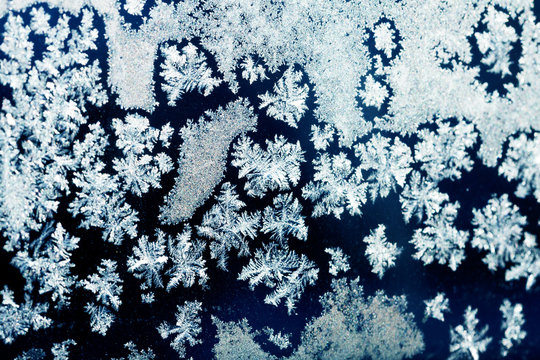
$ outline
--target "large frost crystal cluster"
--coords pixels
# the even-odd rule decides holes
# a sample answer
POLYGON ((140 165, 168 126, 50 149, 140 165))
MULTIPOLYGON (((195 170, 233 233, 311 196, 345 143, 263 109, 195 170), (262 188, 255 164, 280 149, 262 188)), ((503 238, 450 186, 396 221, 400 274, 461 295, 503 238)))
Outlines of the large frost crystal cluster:
POLYGON ((453 358, 531 357, 540 352, 534 317, 540 271, 540 9, 534 0, 331 0, 78 0, 0 1, 0 230, 2 287, 0 309, 0 355, 9 359, 90 358, 145 360, 173 357, 168 342, 181 359, 396 359, 422 357, 423 348, 453 358), (478 314, 498 314, 498 333, 479 326, 478 314), (450 343, 435 338, 430 318, 450 332, 450 343), (414 314, 407 311, 407 294, 415 294, 414 314), (404 296, 387 296, 398 288, 404 296))

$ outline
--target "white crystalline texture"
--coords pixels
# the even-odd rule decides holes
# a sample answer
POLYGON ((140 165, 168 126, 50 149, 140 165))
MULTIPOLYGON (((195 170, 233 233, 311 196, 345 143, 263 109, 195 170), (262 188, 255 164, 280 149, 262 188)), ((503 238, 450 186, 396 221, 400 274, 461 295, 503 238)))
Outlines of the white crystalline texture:
POLYGON ((501 328, 504 332, 504 337, 501 341, 501 356, 506 357, 513 346, 520 343, 526 337, 527 333, 522 328, 525 323, 522 304, 518 303, 514 305, 507 299, 504 299, 503 304, 499 307, 503 317, 503 322, 501 328))
POLYGON ((331 257, 329 264, 329 273, 334 276, 337 276, 339 272, 346 272, 350 269, 349 260, 349 256, 343 253, 342 249, 337 247, 335 248, 328 248, 324 251, 329 254, 331 257))
POLYGON ((238 142, 234 144, 232 156, 233 156, 232 165, 239 168, 239 178, 246 178, 245 189, 248 195, 255 197, 263 197, 268 191, 279 190, 288 190, 293 186, 298 184, 301 174, 300 169, 300 165, 304 161, 304 153, 301 148, 299 142, 293 143, 289 143, 285 137, 276 135, 273 141, 266 140, 267 149, 263 150, 258 144, 253 144, 250 138, 242 136, 238 142))
POLYGON ((516 191, 516 196, 523 198, 532 193, 540 204, 540 134, 535 133, 533 138, 529 138, 523 133, 516 137, 510 139, 508 150, 505 158, 499 169, 499 174, 504 176, 509 180, 518 180, 518 185, 516 191))
POLYGON ((142 11, 145 5, 146 0, 125 0, 124 8, 129 14, 134 15, 138 15, 138 16, 142 15, 142 11))
POLYGON ((201 225, 196 227, 199 235, 211 240, 210 247, 211 258, 218 260, 218 266, 224 270, 227 270, 228 252, 232 249, 237 249, 239 256, 246 256, 250 254, 248 240, 254 239, 260 226, 260 212, 250 213, 241 210, 245 207, 245 203, 240 200, 234 186, 229 183, 224 183, 219 193, 215 198, 217 203, 207 212, 204 215, 201 225))
POLYGON ((449 302, 448 298, 446 298, 444 293, 438 293, 435 298, 429 300, 425 300, 424 302, 426 306, 425 311, 425 318, 431 317, 440 321, 444 322, 444 312, 450 312, 449 306, 449 302))
POLYGON ((193 44, 189 43, 183 48, 181 54, 176 46, 163 46, 162 51, 165 61, 161 66, 162 70, 160 74, 164 81, 162 85, 163 90, 167 95, 169 105, 174 106, 178 100, 182 98, 183 94, 195 90, 207 97, 213 90, 217 86, 221 83, 220 79, 212 77, 212 70, 207 67, 206 58, 193 44))
POLYGON ((396 136, 392 145, 390 143, 390 139, 379 134, 374 134, 366 144, 361 143, 355 146, 355 151, 356 157, 361 161, 357 171, 361 170, 367 172, 368 189, 372 200, 375 201, 379 196, 383 198, 387 197, 391 190, 395 190, 397 185, 403 188, 407 175, 411 171, 410 164, 412 161, 411 151, 409 147, 400 141, 396 136))
POLYGON ((266 108, 266 114, 278 120, 283 121, 293 128, 297 128, 297 124, 307 109, 305 102, 308 95, 308 87, 306 84, 299 86, 302 77, 302 73, 290 67, 285 72, 283 76, 274 86, 273 93, 267 92, 259 97, 261 101, 260 108, 266 108))
POLYGON ((386 22, 383 22, 377 25, 373 31, 376 49, 383 52, 388 58, 392 58, 392 52, 396 47, 395 38, 395 34, 394 30, 390 28, 390 23, 386 22))
POLYGON ((372 272, 376 274, 379 278, 383 277, 385 271, 389 268, 395 266, 395 261, 397 257, 401 252, 401 248, 398 248, 396 244, 388 242, 385 234, 386 226, 380 223, 377 228, 371 231, 369 235, 362 240, 367 244, 366 255, 372 267, 372 272))
POLYGON ((201 333, 201 320, 199 314, 202 310, 202 303, 195 301, 187 301, 182 305, 177 305, 176 321, 173 325, 164 321, 157 329, 163 339, 172 337, 171 346, 178 354, 182 359, 185 355, 186 345, 194 346, 202 341, 196 337, 201 333))
POLYGON ((312 161, 315 171, 314 180, 309 182, 302 190, 302 196, 307 199, 311 200, 314 204, 312 216, 317 217, 329 214, 333 214, 336 218, 340 219, 342 213, 346 210, 352 215, 360 215, 362 206, 366 201, 366 196, 368 183, 363 180, 361 172, 353 167, 351 162, 347 157, 345 153, 341 152, 331 156, 327 153, 323 153, 312 161))
POLYGON ((165 255, 165 240, 164 236, 158 236, 155 241, 149 241, 146 235, 139 238, 137 246, 133 247, 133 256, 129 256, 127 261, 128 271, 133 272, 135 277, 145 280, 145 288, 154 285, 159 287, 163 287, 161 272, 168 259, 165 255))
POLYGON ((269 206, 264 209, 262 220, 262 226, 261 231, 264 233, 271 233, 270 238, 279 242, 281 245, 286 246, 288 237, 291 236, 303 241, 307 241, 308 229, 304 220, 304 216, 301 215, 302 207, 296 198, 293 199, 292 193, 286 194, 278 194, 273 201, 273 206, 269 206))
POLYGON ((206 271, 205 262, 203 255, 206 245, 203 241, 191 239, 192 235, 192 231, 190 226, 186 226, 182 233, 178 234, 175 238, 168 236, 168 245, 167 247, 173 266, 166 272, 170 279, 167 285, 167 292, 180 284, 187 288, 193 286, 196 280, 201 285, 205 284, 208 278, 206 271))
POLYGON ((414 215, 418 223, 424 219, 424 215, 429 221, 435 214, 439 213, 443 203, 448 201, 449 199, 448 195, 440 192, 435 182, 425 178, 417 171, 413 171, 400 195, 400 199, 402 206, 402 211, 405 221, 408 223, 414 215))
POLYGON ((487 347, 491 341, 491 337, 485 337, 489 328, 488 324, 480 330, 475 329, 479 322, 476 317, 477 309, 472 309, 469 305, 464 314, 464 324, 451 329, 451 334, 450 355, 449 360, 467 358, 475 360, 479 360, 480 354, 486 351, 487 347))
POLYGON ((454 272, 465 258, 465 246, 469 236, 468 232, 456 229, 454 224, 460 204, 456 203, 447 203, 436 213, 425 221, 425 227, 415 230, 414 234, 411 241, 415 248, 416 252, 413 257, 424 262, 425 265, 430 264, 435 261, 443 265, 447 264, 454 272))
POLYGON ((244 267, 239 275, 238 279, 243 280, 248 280, 249 284, 252 289, 257 285, 262 283, 275 291, 265 297, 265 303, 277 306, 284 300, 289 314, 293 313, 296 303, 301 296, 306 285, 313 285, 318 277, 318 270, 313 262, 311 261, 303 254, 299 257, 295 252, 279 248, 275 242, 269 245, 265 245, 263 249, 256 250, 254 257, 250 260, 249 264, 244 267))
POLYGON ((188 120, 188 124, 181 129, 182 142, 178 162, 178 175, 173 188, 165 198, 165 203, 160 209, 160 219, 163 224, 176 224, 191 217, 195 211, 205 200, 209 198, 215 188, 223 178, 227 156, 230 144, 237 135, 242 134, 255 128, 257 120, 247 100, 241 98, 228 104, 225 108, 220 107, 215 111, 207 111, 196 124, 188 120))
POLYGON ((364 85, 364 90, 358 92, 363 101, 364 105, 368 106, 372 106, 379 110, 388 95, 388 91, 385 85, 379 82, 374 80, 373 76, 369 75, 366 78, 364 85))
POLYGON ((526 217, 521 215, 518 207, 510 202, 506 193, 499 197, 493 197, 483 209, 473 209, 473 215, 474 235, 472 241, 472 246, 481 250, 488 251, 483 260, 488 265, 489 269, 493 271, 499 268, 505 268, 506 264, 511 262, 515 262, 521 246, 520 244, 523 234, 523 228, 527 223, 526 217))

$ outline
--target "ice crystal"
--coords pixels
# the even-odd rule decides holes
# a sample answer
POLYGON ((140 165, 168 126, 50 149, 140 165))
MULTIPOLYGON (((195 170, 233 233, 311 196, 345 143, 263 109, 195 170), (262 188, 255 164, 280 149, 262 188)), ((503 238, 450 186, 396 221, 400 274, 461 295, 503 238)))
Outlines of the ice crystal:
POLYGON ((21 304, 17 304, 14 299, 13 291, 9 290, 6 285, 1 292, 2 298, 2 303, 0 306, 0 317, 2 321, 0 325, 0 338, 7 344, 12 343, 19 335, 25 335, 31 329, 37 330, 41 328, 46 328, 50 326, 52 322, 50 319, 44 316, 48 308, 48 304, 38 304, 34 305, 30 298, 29 294, 25 294, 25 301, 21 304))
POLYGON ((366 179, 368 183, 368 189, 373 201, 379 196, 383 198, 387 197, 391 190, 395 190, 396 184, 400 186, 404 186, 407 174, 411 171, 410 164, 412 160, 410 148, 399 140, 399 138, 394 138, 393 145, 390 144, 390 139, 377 134, 370 138, 367 144, 360 143, 355 148, 355 153, 360 161, 359 170, 367 171, 368 175, 366 179))
POLYGON ((271 233, 270 238, 277 241, 286 247, 288 237, 291 235, 296 238, 303 241, 307 241, 308 229, 304 220, 304 216, 301 215, 302 207, 296 198, 293 199, 292 193, 286 194, 278 194, 273 200, 273 206, 269 206, 264 209, 262 220, 262 226, 261 231, 264 233, 271 233))
POLYGON ((250 213, 246 211, 239 212, 245 207, 245 203, 240 200, 234 186, 229 183, 224 183, 221 188, 219 195, 215 197, 217 202, 209 211, 204 214, 201 225, 196 227, 198 234, 211 240, 210 247, 211 257, 218 260, 218 266, 224 270, 227 270, 228 252, 233 248, 238 250, 238 256, 246 256, 250 253, 247 241, 255 238, 258 229, 260 225, 260 212, 250 213))
POLYGON ((180 148, 178 175, 173 188, 165 199, 165 203, 160 209, 160 220, 167 224, 176 224, 191 217, 195 211, 211 194, 223 177, 228 150, 231 142, 238 135, 254 129, 257 119, 247 101, 241 98, 230 103, 224 108, 220 107, 215 111, 207 111, 204 117, 200 118, 197 125, 190 121, 180 131, 183 142, 180 148))
POLYGON ((199 314, 202 309, 202 304, 197 301, 187 301, 182 305, 177 305, 176 322, 172 326, 169 322, 164 322, 158 327, 158 331, 163 339, 172 337, 171 346, 177 352, 180 357, 185 357, 186 345, 194 346, 202 341, 196 337, 201 333, 201 321, 199 314))
POLYGON ((390 27, 390 23, 386 22, 381 22, 380 24, 376 25, 374 31, 373 31, 376 49, 384 53, 388 58, 392 58, 392 52, 396 47, 395 38, 395 34, 394 30, 390 27))
POLYGON ((409 179, 400 195, 400 199, 402 206, 403 215, 406 222, 409 222, 414 215, 419 223, 424 219, 424 215, 429 221, 435 214, 439 213, 443 204, 449 200, 448 195, 440 192, 435 182, 425 178, 417 171, 413 171, 409 179))
POLYGON ((329 263, 329 273, 334 276, 337 276, 339 272, 346 272, 350 269, 349 260, 349 256, 343 253, 343 252, 340 248, 336 247, 337 248, 328 248, 324 250, 332 257, 329 263))
POLYGON ((306 285, 314 285, 318 275, 318 270, 313 262, 304 255, 299 256, 294 252, 278 248, 277 244, 273 243, 269 245, 265 245, 263 249, 256 250, 254 257, 250 260, 249 264, 243 268, 238 278, 241 280, 248 280, 249 284, 252 289, 259 284, 263 283, 274 291, 266 296, 265 303, 278 306, 282 299, 285 301, 289 314, 293 312, 297 301, 298 301, 306 285))
POLYGON ((503 317, 503 322, 501 328, 504 332, 504 337, 501 341, 501 356, 506 357, 513 346, 520 343, 525 338, 527 333, 522 328, 525 322, 524 316, 522 312, 523 308, 522 304, 518 303, 514 305, 507 299, 504 299, 503 304, 499 307, 503 317))
POLYGON ((261 64, 253 60, 252 56, 247 56, 244 60, 239 66, 243 69, 242 73, 242 77, 246 80, 248 80, 250 84, 253 84, 255 81, 267 79, 264 66, 261 64))
POLYGON ((330 156, 328 153, 324 153, 312 161, 316 172, 314 176, 314 181, 309 182, 302 190, 302 197, 310 200, 315 203, 312 216, 317 217, 328 214, 333 214, 336 218, 340 218, 346 208, 351 215, 357 215, 361 214, 361 207, 366 201, 366 195, 368 184, 363 181, 361 172, 353 167, 351 161, 347 158, 345 153, 341 152, 339 154, 330 156))
POLYGON ((69 339, 59 343, 55 343, 51 349, 51 351, 54 360, 69 360, 70 358, 70 354, 69 347, 72 346, 77 345, 75 341, 71 339, 69 339))
POLYGON ((523 229, 527 222, 526 217, 521 215, 518 207, 510 202, 506 193, 499 197, 493 197, 483 209, 473 209, 473 213, 474 217, 471 223, 475 226, 472 241, 472 246, 481 250, 488 251, 483 260, 488 266, 490 270, 495 270, 498 268, 504 268, 507 263, 515 261, 522 237, 523 229))
POLYGON ((182 48, 181 54, 176 46, 163 46, 162 51, 165 61, 161 66, 162 70, 160 73, 164 80, 162 87, 167 94, 168 104, 174 106, 178 100, 182 98, 183 94, 197 89, 202 95, 207 96, 212 92, 214 88, 220 84, 221 80, 213 77, 211 69, 207 67, 205 54, 200 54, 197 48, 193 44, 190 43, 182 48))
POLYGON ((293 128, 297 128, 297 124, 307 109, 305 102, 308 95, 308 85, 299 86, 302 77, 302 73, 289 67, 275 85, 272 94, 268 92, 258 97, 261 99, 260 109, 266 108, 266 114, 278 120, 283 121, 293 128))
POLYGON ((492 339, 486 336, 489 326, 487 325, 480 330, 475 329, 479 322, 476 317, 477 309, 473 309, 469 305, 464 314, 464 324, 451 329, 451 342, 449 350, 450 350, 450 360, 464 358, 462 357, 471 358, 474 360, 478 360, 481 353, 485 352, 492 339))
POLYGON ((473 125, 460 121, 457 125, 452 126, 447 122, 438 122, 438 128, 436 132, 424 128, 417 133, 420 140, 415 146, 415 161, 421 163, 421 167, 427 174, 429 178, 436 182, 448 178, 453 180, 461 178, 462 172, 471 170, 473 165, 473 161, 468 154, 467 150, 475 144, 477 135, 473 125))
POLYGON ((505 277, 506 281, 516 280, 522 277, 526 279, 526 290, 530 290, 535 283, 538 276, 540 276, 540 250, 536 245, 536 237, 529 233, 525 233, 523 244, 518 250, 514 258, 514 265, 506 270, 505 277))
POLYGON ((165 241, 164 236, 157 236, 156 241, 149 241, 148 236, 144 235, 139 238, 138 242, 138 246, 133 247, 133 256, 129 256, 127 261, 128 271, 133 272, 135 277, 142 279, 144 279, 145 283, 142 287, 147 288, 153 285, 160 287, 164 286, 163 285, 161 272, 168 259, 165 255, 165 241))
POLYGON ((126 0, 125 4, 124 5, 124 9, 130 14, 135 16, 138 15, 138 16, 142 15, 142 11, 145 5, 146 0, 126 0))
POLYGON ((259 197, 263 197, 268 191, 279 190, 288 190, 293 185, 299 184, 300 176, 300 165, 304 161, 304 153, 301 148, 299 142, 294 143, 290 143, 282 136, 275 136, 274 141, 266 140, 267 149, 263 150, 258 144, 253 144, 251 139, 245 136, 241 137, 239 141, 234 144, 233 158, 232 165, 239 168, 239 178, 246 178, 245 189, 250 196, 259 197))
POLYGON ((117 265, 116 261, 110 260, 102 260, 101 264, 98 268, 98 272, 88 276, 88 277, 80 282, 81 286, 95 294, 96 298, 96 303, 88 303, 85 308, 91 318, 91 329, 104 336, 114 320, 115 317, 111 309, 117 311, 121 303, 120 297, 122 290, 122 281, 119 276, 116 269, 117 265))
POLYGON ((280 330, 277 334, 272 328, 266 327, 264 331, 268 337, 268 341, 275 345, 276 346, 280 349, 283 350, 288 348, 291 347, 290 336, 290 334, 282 334, 280 330))
POLYGON ((426 227, 415 230, 411 243, 415 246, 416 252, 413 257, 424 262, 424 264, 432 264, 435 260, 441 265, 447 264, 454 272, 465 258, 465 246, 469 236, 468 232, 456 229, 454 222, 456 218, 459 207, 459 203, 455 203, 446 203, 441 209, 425 222, 426 227))
POLYGON ((381 85, 380 82, 375 81, 371 75, 368 75, 365 81, 364 90, 360 91, 359 94, 363 101, 366 106, 372 106, 379 110, 388 95, 388 91, 385 85, 381 85))
POLYGON ((449 302, 448 298, 446 298, 444 293, 438 293, 434 298, 429 300, 425 300, 424 302, 426 306, 425 311, 425 318, 431 317, 440 321, 444 323, 444 312, 450 312, 449 306, 449 302))
POLYGON ((174 238, 170 236, 168 238, 168 250, 173 266, 166 272, 170 278, 167 287, 168 291, 182 283, 184 287, 192 287, 198 277, 198 284, 205 284, 208 278, 206 272, 205 261, 203 258, 203 253, 207 245, 199 240, 191 240, 192 234, 191 226, 186 226, 183 231, 174 238))
POLYGON ((532 139, 528 139, 525 134, 521 134, 517 137, 510 139, 509 146, 504 162, 499 166, 499 174, 504 176, 509 180, 518 180, 519 182, 516 191, 516 196, 520 197, 524 197, 532 193, 539 203, 540 201, 540 135, 537 132, 532 139))
POLYGON ((396 257, 401 253, 401 248, 398 248, 396 244, 388 242, 385 234, 386 226, 380 223, 377 228, 371 231, 369 236, 367 236, 362 240, 367 244, 366 251, 366 255, 372 267, 372 272, 378 275, 379 279, 383 277, 385 271, 389 268, 395 266, 396 257))

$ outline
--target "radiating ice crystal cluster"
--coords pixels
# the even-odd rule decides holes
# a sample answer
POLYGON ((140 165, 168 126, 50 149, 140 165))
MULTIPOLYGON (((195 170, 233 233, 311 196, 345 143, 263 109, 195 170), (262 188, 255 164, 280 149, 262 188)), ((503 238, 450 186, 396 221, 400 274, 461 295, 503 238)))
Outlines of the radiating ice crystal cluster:
POLYGON ((121 358, 145 360, 172 356, 157 345, 167 341, 180 357, 230 359, 403 358, 418 357, 431 336, 423 337, 404 296, 387 296, 382 288, 404 278, 398 271, 406 272, 429 291, 408 288, 411 279, 403 280, 402 293, 437 294, 425 301, 424 322, 430 317, 451 325, 449 350, 451 358, 498 357, 491 340, 500 344, 500 356, 539 352, 537 332, 525 321, 540 271, 540 101, 540 31, 538 6, 531 0, 413 0, 303 1, 243 0, 32 0, 0 2, 0 234, 4 279, 0 312, 0 338, 6 345, 6 355, 16 359, 121 358), (491 289, 500 299, 500 335, 478 325, 497 310, 469 293, 475 287, 491 289), (449 305, 466 307, 462 326, 449 305), (365 296, 359 279, 349 279, 357 274, 374 294, 365 296), (313 300, 319 295, 322 311, 314 314, 313 300), (108 349, 92 349, 94 335, 108 349), (298 313, 297 321, 272 321, 298 313), (212 350, 208 334, 218 336, 212 350), (462 289, 458 279, 471 282, 462 289))

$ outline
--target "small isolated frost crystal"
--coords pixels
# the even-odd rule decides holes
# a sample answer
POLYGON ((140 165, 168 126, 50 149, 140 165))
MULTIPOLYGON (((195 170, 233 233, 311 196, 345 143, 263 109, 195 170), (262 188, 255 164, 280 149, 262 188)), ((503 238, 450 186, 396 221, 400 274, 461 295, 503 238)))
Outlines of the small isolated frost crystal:
POLYGON ((273 206, 269 206, 265 208, 262 220, 262 226, 261 231, 264 233, 271 233, 270 238, 277 241, 282 245, 286 245, 288 236, 291 235, 299 240, 306 241, 308 233, 308 227, 305 225, 304 216, 301 215, 302 207, 296 198, 293 199, 292 193, 286 194, 278 194, 273 201, 273 206))
POLYGON ((254 82, 259 80, 263 80, 267 79, 264 66, 260 64, 255 62, 251 56, 247 56, 244 60, 239 66, 243 69, 242 74, 242 78, 249 81, 250 85, 254 82))
POLYGON ((177 100, 181 99, 185 93, 196 89, 205 96, 209 95, 215 87, 221 83, 221 79, 213 78, 211 69, 207 67, 205 54, 200 54, 197 48, 193 44, 189 43, 182 50, 182 55, 176 46, 166 46, 162 47, 162 51, 165 61, 161 66, 162 70, 160 74, 163 78, 164 82, 162 85, 163 90, 167 93, 168 103, 170 106, 174 106, 177 100))
POLYGON ((472 246, 482 250, 489 251, 483 260, 488 266, 490 270, 495 270, 498 268, 504 268, 507 262, 515 261, 516 255, 520 247, 518 242, 522 239, 523 228, 527 222, 526 217, 521 215, 518 207, 510 202, 506 193, 499 197, 493 197, 482 210, 473 209, 473 213, 474 217, 472 223, 475 227, 472 242, 472 246))
POLYGON ((308 95, 308 87, 306 84, 299 86, 302 76, 301 71, 294 71, 293 67, 289 67, 275 85, 272 94, 268 92, 259 96, 262 102, 260 108, 267 108, 267 114, 275 119, 283 121, 293 128, 297 128, 297 124, 307 109, 305 102, 308 95))
POLYGON ((313 160, 314 168, 316 172, 314 176, 314 181, 310 182, 303 188, 302 193, 303 197, 310 200, 315 203, 312 216, 317 217, 327 214, 332 214, 339 219, 346 208, 351 215, 357 215, 361 214, 360 208, 366 201, 366 195, 367 183, 363 182, 361 172, 353 167, 351 161, 347 158, 345 153, 342 152, 331 157, 328 153, 323 153, 320 157, 313 160))
POLYGON ((504 337, 501 341, 501 354, 503 357, 507 356, 510 350, 515 344, 519 344, 525 337, 527 333, 522 328, 525 322, 525 320, 522 312, 523 308, 521 303, 513 305, 511 303, 508 299, 504 299, 503 303, 500 308, 503 318, 503 322, 501 328, 504 332, 504 337))
POLYGON ((487 26, 487 31, 475 33, 476 40, 480 51, 484 56, 482 62, 490 67, 490 71, 501 74, 503 76, 511 74, 509 68, 511 64, 510 53, 513 48, 513 43, 517 41, 518 37, 514 28, 505 24, 509 23, 509 17, 506 13, 496 10, 494 6, 489 6, 485 18, 481 21, 487 26))
POLYGON ((385 234, 386 226, 380 223, 376 229, 371 231, 369 236, 366 236, 363 240, 366 244, 367 242, 366 255, 372 267, 372 272, 378 275, 379 278, 382 278, 387 268, 394 266, 396 257, 401 253, 401 249, 395 244, 388 242, 385 234))
POLYGON ((376 49, 384 53, 388 58, 392 58, 392 51, 396 48, 396 44, 394 41, 395 37, 394 30, 390 28, 390 23, 386 22, 382 22, 376 26, 373 32, 374 34, 375 45, 376 49))
POLYGON ((426 306, 425 311, 425 318, 431 317, 440 321, 444 322, 444 312, 450 312, 449 306, 449 302, 448 298, 446 298, 444 293, 438 293, 435 298, 428 300, 424 301, 426 306))
POLYGON ((163 322, 158 328, 158 331, 163 339, 165 339, 172 336, 171 346, 178 354, 182 359, 185 355, 186 345, 187 342, 191 347, 203 341, 195 338, 201 333, 201 321, 199 314, 202 309, 202 304, 197 301, 186 301, 183 306, 177 305, 176 323, 171 325, 167 322, 163 322))
POLYGON ((289 314, 293 312, 296 303, 299 299, 306 285, 314 285, 318 275, 318 270, 313 262, 304 255, 299 256, 294 252, 278 248, 277 244, 273 243, 269 245, 264 245, 264 249, 257 249, 254 256, 250 261, 248 265, 243 268, 238 278, 241 280, 249 280, 249 285, 252 289, 258 284, 263 283, 270 288, 275 289, 272 293, 266 296, 265 303, 277 306, 284 298, 289 314))
POLYGON ((503 175, 509 180, 518 180, 519 182, 516 191, 516 196, 520 197, 524 197, 532 193, 540 203, 540 134, 535 133, 534 138, 529 140, 524 133, 519 136, 510 140, 506 158, 499 168, 499 174, 503 175))
POLYGON ((430 220, 433 216, 433 215, 439 212, 443 203, 449 200, 448 195, 440 192, 438 188, 434 182, 424 178, 421 175, 419 171, 413 171, 400 196, 400 200, 402 205, 402 210, 405 221, 409 222, 414 215, 419 223, 424 219, 424 215, 430 220))
POLYGON ((117 265, 116 261, 110 260, 102 260, 101 265, 98 269, 98 273, 92 274, 86 279, 80 282, 81 286, 95 294, 97 303, 88 303, 85 308, 91 317, 91 329, 104 336, 114 320, 114 315, 110 310, 110 308, 117 310, 121 304, 120 295, 122 291, 122 282, 116 270, 117 265))
POLYGON ((69 339, 59 343, 55 343, 51 349, 51 351, 54 360, 70 360, 69 346, 73 346, 77 344, 76 343, 73 339, 69 339))
POLYGON ((379 110, 388 95, 388 91, 385 85, 381 85, 380 82, 374 80, 374 79, 371 75, 367 75, 365 82, 365 90, 358 92, 363 101, 366 106, 372 106, 379 110))
POLYGON ((2 304, 0 304, 0 338, 7 344, 12 343, 16 337, 26 334, 31 328, 35 330, 42 328, 46 328, 51 325, 52 321, 44 316, 48 308, 48 304, 38 304, 34 306, 31 300, 29 294, 25 294, 25 302, 21 304, 17 304, 14 299, 14 293, 5 286, 0 293, 2 297, 2 304))
POLYGON ((198 234, 212 240, 210 247, 211 257, 218 260, 218 266, 224 270, 227 270, 228 252, 232 249, 238 249, 238 256, 246 256, 250 253, 247 240, 255 238, 258 229, 260 225, 260 213, 256 212, 252 214, 239 211, 245 207, 245 203, 240 200, 234 186, 229 183, 224 183, 221 188, 220 194, 216 196, 217 203, 209 211, 204 214, 202 223, 197 228, 198 234))
POLYGON ((203 258, 203 253, 206 245, 200 240, 191 241, 192 231, 190 226, 186 226, 181 234, 179 234, 174 238, 169 235, 168 242, 168 250, 173 266, 166 272, 170 278, 167 287, 168 291, 182 283, 184 287, 192 287, 198 277, 198 284, 205 284, 208 277, 206 273, 205 261, 203 258))
POLYGON ((437 213, 426 220, 424 228, 415 230, 411 243, 415 246, 416 252, 413 257, 424 262, 425 265, 430 264, 436 260, 440 264, 447 264, 454 272, 465 258, 465 245, 469 237, 468 232, 455 229, 454 223, 460 205, 457 203, 448 203, 437 213))
POLYGON ((395 189, 395 185, 403 186, 405 182, 407 174, 411 171, 410 164, 412 160, 410 148, 395 137, 393 145, 390 145, 390 139, 377 134, 371 137, 367 144, 360 143, 355 148, 355 154, 360 160, 359 170, 368 171, 367 181, 369 185, 369 191, 373 202, 379 196, 383 198, 387 197, 390 191, 395 189))
POLYGON ((275 333, 273 329, 268 327, 267 327, 263 329, 266 334, 268 337, 268 341, 272 343, 278 347, 282 350, 286 349, 290 347, 291 347, 290 336, 290 334, 282 334, 281 331, 275 333))
POLYGON ((350 269, 349 262, 349 256, 343 253, 343 252, 340 248, 336 247, 337 248, 328 248, 324 250, 332 257, 329 263, 329 273, 334 276, 337 276, 339 272, 346 272, 350 269))
POLYGON ((127 265, 129 272, 133 272, 135 277, 144 279, 145 283, 141 287, 145 289, 154 285, 159 287, 163 287, 161 272, 168 259, 165 255, 165 240, 163 236, 158 236, 157 241, 148 241, 148 236, 141 236, 138 241, 138 246, 133 247, 133 256, 128 257, 127 265))
POLYGON ((142 15, 142 11, 144 7, 146 0, 126 0, 125 5, 124 3, 124 8, 128 14, 141 16, 142 15))
POLYGON ((131 341, 123 345, 129 352, 129 354, 127 358, 111 359, 112 360, 153 360, 155 359, 155 355, 153 351, 149 348, 146 350, 138 350, 136 345, 132 342, 131 341))
POLYGON ((485 336, 490 326, 486 325, 482 330, 478 331, 475 329, 479 322, 476 318, 477 309, 473 309, 469 305, 465 311, 464 318, 465 321, 463 325, 459 325, 453 329, 451 329, 451 342, 449 350, 451 354, 449 360, 459 359, 463 357, 471 358, 474 360, 478 360, 481 353, 485 352, 492 339, 485 336))
POLYGON ((286 190, 290 189, 291 185, 296 185, 300 179, 300 163, 304 161, 304 153, 301 148, 299 143, 290 143, 282 136, 275 136, 274 141, 266 140, 267 150, 263 150, 258 144, 254 144, 248 137, 242 136, 238 142, 234 146, 233 158, 232 165, 239 168, 239 177, 247 179, 245 189, 250 196, 259 197, 263 197, 268 190, 286 190))

